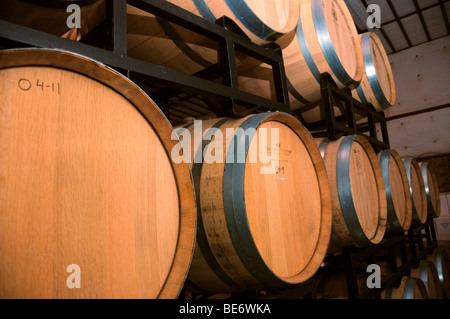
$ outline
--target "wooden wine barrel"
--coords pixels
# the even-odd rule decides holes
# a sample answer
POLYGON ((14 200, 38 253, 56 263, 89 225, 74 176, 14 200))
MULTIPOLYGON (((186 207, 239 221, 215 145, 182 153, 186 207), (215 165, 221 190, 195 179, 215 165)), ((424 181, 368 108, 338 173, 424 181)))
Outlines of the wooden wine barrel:
POLYGON ((103 4, 104 0, 76 0, 72 1, 58 0, 49 1, 29 0, 11 0, 2 2, 2 10, 0 10, 0 19, 6 20, 17 24, 39 30, 48 33, 61 36, 70 29, 67 25, 67 20, 73 12, 67 12, 67 7, 71 4, 76 4, 80 6, 80 20, 83 21, 88 18, 91 14, 99 9, 103 4))
POLYGON ((425 285, 428 294, 430 299, 442 299, 443 295, 442 288, 440 284, 439 277, 437 270, 433 262, 425 260, 421 260, 418 268, 411 268, 411 276, 417 278, 421 279, 425 285))
MULTIPOLYGON (((320 73, 329 73, 340 88, 357 86, 362 77, 364 69, 362 52, 357 31, 351 15, 343 0, 301 0, 300 5, 300 15, 295 34, 290 34, 279 41, 283 49, 284 64, 287 79, 290 84, 290 104, 292 109, 298 109, 320 100, 320 73)), ((269 66, 259 66, 241 72, 253 80, 242 81, 238 84, 245 90, 247 85, 254 85, 246 91, 262 96, 275 98, 269 94, 275 91, 270 89, 267 79, 271 70, 269 66)), ((320 109, 316 107, 302 114, 308 122, 320 119, 320 109)))
POLYGON ((218 62, 218 47, 215 41, 212 41, 199 34, 155 16, 152 14, 127 4, 127 52, 130 57, 136 58, 176 70, 185 73, 192 74, 218 62))
POLYGON ((386 193, 387 207, 387 230, 399 233, 409 230, 412 219, 412 202, 406 170, 400 155, 394 150, 384 150, 377 154, 383 176, 386 193))
MULTIPOLYGON (((182 72, 191 74, 218 62, 218 43, 185 28, 157 18, 152 14, 128 5, 127 9, 128 19, 128 52, 130 56, 168 67, 182 72)), ((217 0, 213 1, 199 0, 168 0, 168 1, 213 23, 222 16, 226 16, 235 22, 254 43, 261 44, 276 41, 295 29, 299 15, 299 0, 264 1, 254 0, 241 0, 237 1, 217 0)), ((249 57, 237 54, 237 63, 249 57)))
POLYGON ((250 39, 253 43, 262 44, 277 41, 295 29, 299 18, 299 0, 264 1, 256 0, 240 0, 236 1, 222 0, 208 1, 210 0, 167 0, 213 23, 223 16, 227 16, 235 22, 250 39))
POLYGON ((332 232, 329 252, 334 252, 344 246, 354 245, 362 247, 377 244, 381 241, 385 233, 387 221, 387 208, 386 195, 382 172, 375 153, 369 142, 363 137, 351 134, 336 141, 322 140, 319 149, 323 156, 329 179, 333 212, 332 232))
POLYGON ((403 276, 400 284, 398 287, 390 286, 385 289, 383 294, 383 299, 429 299, 426 287, 422 280, 418 278, 411 277, 407 277, 403 276))
POLYGON ((439 217, 441 212, 440 195, 439 188, 436 175, 435 175, 430 163, 426 162, 419 163, 419 164, 424 182, 425 191, 426 195, 427 202, 428 218, 435 218, 439 217))
POLYGON ((352 90, 353 97, 363 103, 371 103, 377 111, 385 109, 394 105, 396 100, 396 92, 393 74, 387 54, 381 41, 375 32, 369 32, 359 35, 363 55, 364 67, 364 73, 360 84, 356 89, 352 90))
POLYGON ((331 207, 329 185, 323 161, 311 135, 298 120, 288 114, 276 112, 255 114, 241 119, 220 118, 189 124, 179 134, 184 147, 184 153, 190 153, 190 159, 198 159, 192 163, 192 173, 196 190, 198 207, 198 223, 196 247, 186 286, 192 291, 229 292, 285 286, 302 282, 310 278, 319 268, 325 256, 331 233, 331 207), (185 137, 199 132, 203 133, 196 141, 185 137))
POLYGON ((444 299, 450 298, 450 259, 448 254, 446 250, 442 247, 438 247, 434 249, 433 255, 427 255, 427 260, 435 264, 439 279, 439 283, 442 290, 442 294, 444 299))
POLYGON ((0 180, 0 227, 2 238, 0 242, 0 297, 6 298, 177 298, 186 277, 194 249, 196 217, 195 196, 190 172, 187 163, 174 163, 169 156, 171 150, 179 141, 171 139, 172 127, 161 111, 143 91, 121 74, 91 59, 71 53, 48 49, 19 49, 0 52, 1 95, 0 180), (79 282, 69 271, 74 263, 79 267, 79 282), (81 288, 68 288, 78 282, 81 288))
POLYGON ((421 170, 416 160, 411 158, 404 158, 403 161, 407 174, 412 202, 412 226, 419 226, 425 223, 427 219, 427 202, 425 190, 424 181, 422 175, 421 170))

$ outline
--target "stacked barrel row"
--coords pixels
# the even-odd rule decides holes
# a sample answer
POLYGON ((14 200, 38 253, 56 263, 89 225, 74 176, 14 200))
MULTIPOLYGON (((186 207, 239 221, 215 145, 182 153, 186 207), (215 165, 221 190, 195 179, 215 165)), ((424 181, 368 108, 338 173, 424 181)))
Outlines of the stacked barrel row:
MULTIPOLYGON (((284 63, 289 90, 290 105, 293 110, 306 108, 303 117, 309 122, 321 119, 320 108, 313 107, 320 99, 320 74, 328 72, 340 88, 351 88, 355 98, 364 103, 372 103, 377 111, 392 106, 396 100, 395 86, 391 68, 386 52, 378 36, 373 31, 358 35, 352 16, 343 0, 324 1, 320 0, 287 0, 262 3, 256 0, 238 1, 192 1, 168 0, 173 3, 212 22, 225 15, 233 20, 245 33, 250 40, 261 45, 274 42, 282 48, 284 63)), ((179 26, 156 18, 151 14, 130 6, 128 10, 128 55, 190 74, 218 62, 217 44, 213 41, 179 26)), ((269 99, 276 99, 271 67, 245 55, 237 51, 238 80, 240 89, 269 99)), ((335 111, 338 115, 340 110, 336 107, 335 111)))
MULTIPOLYGON (((2 231, 0 270, 1 276, 0 297, 20 298, 174 298, 183 287, 198 291, 223 292, 286 286, 303 282, 316 274, 326 254, 339 252, 344 246, 366 247, 380 243, 387 229, 400 233, 439 215, 438 194, 434 178, 426 164, 420 168, 414 159, 401 159, 393 149, 377 155, 367 140, 359 136, 346 136, 336 141, 314 139, 308 130, 292 115, 277 112, 256 114, 240 119, 222 118, 186 124, 175 131, 157 105, 138 87, 122 75, 98 62, 69 52, 47 49, 20 49, 1 52, 2 102, 1 169, 0 190, 2 205, 0 222, 2 231)), ((225 15, 234 19, 253 41, 260 44, 275 41, 282 45, 288 82, 292 85, 291 102, 293 108, 320 99, 317 74, 329 72, 339 87, 352 87, 358 99, 370 101, 377 107, 384 107, 373 79, 377 78, 383 93, 390 102, 395 92, 386 59, 371 57, 383 55, 374 33, 359 38, 344 1, 291 1, 270 2, 212 1, 174 2, 209 20, 225 15), (387 82, 370 72, 378 60, 384 68, 387 82), (366 83, 358 92, 357 83, 366 83)), ((163 25, 138 11, 128 11, 136 20, 129 30, 141 23, 154 25, 138 40, 130 32, 130 55, 145 59, 162 58, 161 65, 179 63, 188 53, 163 49, 157 39, 168 39, 157 30, 163 25)), ((270 91, 253 84, 266 75, 265 67, 242 59, 238 68, 251 79, 240 82, 242 88, 267 97, 270 91)), ((198 38, 194 48, 205 48, 206 39, 198 38)), ((193 63, 181 63, 180 68, 190 67, 193 63)))
MULTIPOLYGON (((282 48, 287 79, 290 87, 290 104, 294 110, 316 102, 320 99, 319 75, 328 72, 340 88, 351 87, 355 98, 365 103, 371 102, 377 110, 391 106, 395 103, 395 86, 388 58, 380 40, 373 31, 358 36, 351 14, 343 0, 286 0, 261 2, 257 0, 187 0, 167 0, 170 2, 211 22, 223 16, 230 18, 245 34, 254 43, 262 45, 275 42, 282 48)), ((187 73, 192 74, 218 62, 218 46, 214 41, 180 26, 162 19, 152 14, 127 4, 127 55, 187 73)), ((67 21, 67 12, 60 7, 51 8, 51 4, 43 5, 18 0, 14 0, 5 5, 5 10, 0 13, 0 18, 65 37, 69 31, 67 21)), ((269 98, 273 98, 273 84, 269 81, 271 68, 238 52, 237 60, 240 89, 269 98)), ((101 23, 106 15, 106 6, 103 0, 88 0, 81 5, 81 34, 85 33, 101 23)), ((316 119, 321 116, 316 107, 305 114, 306 118, 316 119)))

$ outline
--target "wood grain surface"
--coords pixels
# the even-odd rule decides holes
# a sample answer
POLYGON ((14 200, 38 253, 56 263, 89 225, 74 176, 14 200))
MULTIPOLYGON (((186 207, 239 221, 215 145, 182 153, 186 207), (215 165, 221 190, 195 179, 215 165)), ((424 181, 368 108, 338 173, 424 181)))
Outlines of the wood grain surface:
POLYGON ((192 183, 187 164, 174 165, 167 153, 176 142, 170 139, 171 127, 153 102, 132 83, 112 70, 85 58, 64 52, 35 49, 3 52, 0 59, 1 87, 0 183, 1 219, 0 296, 10 298, 171 298, 177 296, 185 278, 192 254, 195 234, 195 205, 192 183), (78 264, 81 270, 81 288, 68 288, 66 280, 70 274, 66 270, 70 264, 78 264), (139 100, 140 110, 134 105, 139 100))

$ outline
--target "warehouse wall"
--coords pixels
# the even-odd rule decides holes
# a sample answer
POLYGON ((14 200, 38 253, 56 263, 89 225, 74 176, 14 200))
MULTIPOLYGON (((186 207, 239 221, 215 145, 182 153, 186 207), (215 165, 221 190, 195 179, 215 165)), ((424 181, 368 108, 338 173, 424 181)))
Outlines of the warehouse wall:
POLYGON ((387 117, 429 108, 450 103, 450 35, 394 54, 389 55, 397 91, 397 98, 396 105, 386 111, 387 117))
POLYGON ((401 156, 417 157, 450 153, 450 136, 449 132, 450 114, 450 35, 419 46, 389 55, 389 59, 391 63, 395 81, 397 93, 396 105, 386 110, 385 113, 388 120, 388 125, 391 147, 399 152, 401 156))

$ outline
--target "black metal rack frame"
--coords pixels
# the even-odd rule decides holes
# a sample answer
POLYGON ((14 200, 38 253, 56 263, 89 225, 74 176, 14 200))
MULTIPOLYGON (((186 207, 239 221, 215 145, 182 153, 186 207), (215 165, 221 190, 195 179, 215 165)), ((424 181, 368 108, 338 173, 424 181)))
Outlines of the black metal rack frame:
POLYGON ((420 260, 431 254, 437 246, 437 242, 435 233, 433 220, 429 219, 425 224, 415 227, 404 233, 398 234, 386 233, 385 238, 380 244, 374 246, 362 248, 357 248, 353 246, 343 248, 341 253, 335 256, 327 256, 325 260, 329 265, 320 269, 318 273, 337 273, 346 275, 347 289, 349 298, 354 299, 360 299, 381 298, 381 291, 385 288, 391 285, 398 286, 402 277, 410 275, 410 270, 419 266, 420 260), (388 262, 389 268, 389 272, 383 274, 381 281, 381 288, 369 288, 359 286, 358 278, 363 275, 367 276, 366 269, 369 264, 375 264, 378 262, 388 262), (399 266, 397 257, 399 253, 401 263, 399 266))
POLYGON ((437 239, 433 219, 429 219, 424 225, 413 228, 408 231, 407 235, 410 252, 412 267, 416 268, 419 266, 420 260, 424 258, 434 250, 437 246, 437 239))
POLYGON ((402 276, 409 272, 410 268, 410 264, 407 257, 406 241, 403 235, 398 235, 384 240, 379 245, 364 248, 348 247, 343 247, 341 253, 336 256, 326 256, 325 261, 328 265, 320 269, 318 273, 346 274, 347 291, 350 299, 359 299, 380 298, 382 289, 390 285, 399 283, 402 276), (366 270, 369 264, 376 264, 381 261, 387 261, 389 265, 389 273, 381 277, 381 288, 375 288, 359 287, 358 277, 367 276, 366 270), (400 251, 402 265, 397 265, 396 254, 399 252, 396 249, 400 251))
MULTIPOLYGON (((107 23, 109 27, 107 33, 109 39, 107 49, 65 39, 6 21, 0 20, 0 44, 6 47, 34 46, 60 49, 77 53, 101 62, 117 70, 132 79, 140 77, 158 85, 168 87, 172 90, 178 90, 221 99, 223 107, 217 111, 219 116, 236 116, 235 104, 239 104, 249 108, 248 113, 261 109, 275 111, 290 112, 284 69, 283 60, 280 49, 275 47, 271 49, 256 45, 244 37, 229 29, 235 29, 232 21, 226 17, 219 18, 216 24, 210 22, 169 2, 158 0, 115 0, 106 2, 108 16, 107 23), (219 47, 219 63, 211 66, 194 75, 187 74, 127 56, 126 3, 182 26, 216 41, 219 47), (239 90, 237 80, 237 74, 235 58, 236 50, 272 66, 277 101, 270 100, 239 90), (222 84, 211 81, 218 77, 222 78, 222 84)), ((168 90, 163 89, 149 96, 157 103, 169 94, 168 90)))
POLYGON ((372 145, 377 152, 384 149, 389 149, 390 145, 386 119, 383 111, 376 111, 371 104, 364 104, 353 98, 350 89, 339 89, 331 76, 327 72, 320 75, 321 99, 318 104, 308 105, 294 111, 293 112, 310 131, 324 130, 323 131, 312 134, 316 136, 325 136, 331 140, 339 139, 342 135, 353 134, 357 134, 365 137, 372 145), (308 123, 303 118, 302 113, 316 107, 320 107, 321 115, 322 120, 314 122, 308 123), (364 118, 367 118, 368 122, 366 127, 358 126, 356 121, 355 114, 358 114, 364 118), (376 127, 376 123, 380 124, 382 140, 378 139, 376 127), (337 106, 343 115, 336 116, 334 106, 337 106), (369 135, 362 133, 369 130, 369 135))

